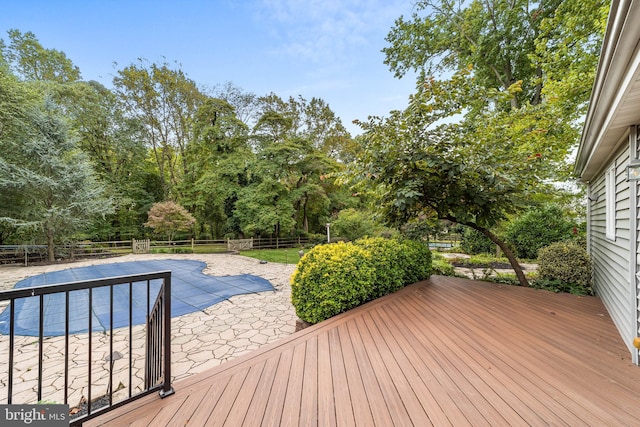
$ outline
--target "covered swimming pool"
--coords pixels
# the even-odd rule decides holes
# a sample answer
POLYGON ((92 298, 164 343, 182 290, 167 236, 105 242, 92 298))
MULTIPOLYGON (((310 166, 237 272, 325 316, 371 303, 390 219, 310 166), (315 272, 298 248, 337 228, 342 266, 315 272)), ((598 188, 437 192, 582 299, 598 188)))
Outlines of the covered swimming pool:
MULTIPOLYGON (((200 311, 235 295, 276 290, 268 280, 254 275, 212 276, 203 273, 207 263, 201 261, 187 260, 147 260, 104 264, 74 268, 32 276, 17 283, 14 288, 20 288, 49 285, 170 270, 172 274, 171 313, 172 317, 200 311)), ((113 291, 113 328, 144 324, 146 319, 148 299, 153 303, 160 288, 161 280, 151 281, 148 298, 146 282, 134 283, 132 287, 132 306, 130 323, 129 296, 129 284, 115 285, 113 291)), ((38 297, 29 297, 16 300, 14 333, 18 335, 39 336, 39 316, 40 306, 38 297)), ((44 314, 43 335, 48 336, 59 336, 65 334, 65 316, 66 310, 65 293, 44 296, 44 314)), ((87 332, 89 323, 89 290, 81 290, 69 292, 69 333, 74 334, 87 332)), ((93 289, 93 302, 91 310, 93 331, 107 331, 111 328, 110 321, 110 293, 109 286, 93 289)), ((8 306, 0 315, 0 334, 9 334, 10 311, 8 306)))

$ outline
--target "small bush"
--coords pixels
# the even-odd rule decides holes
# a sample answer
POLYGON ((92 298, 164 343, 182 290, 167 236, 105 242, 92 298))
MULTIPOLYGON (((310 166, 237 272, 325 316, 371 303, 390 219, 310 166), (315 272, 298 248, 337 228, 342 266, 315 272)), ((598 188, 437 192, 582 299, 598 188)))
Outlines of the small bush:
POLYGON ((591 287, 586 287, 573 284, 569 284, 564 282, 560 280, 551 280, 542 278, 538 278, 530 282, 531 287, 538 289, 542 289, 557 293, 570 293, 576 295, 593 295, 593 291, 591 287))
POLYGON ((562 211, 559 206, 551 205, 534 208, 511 222, 505 232, 505 239, 513 249, 516 256, 520 258, 535 259, 540 249, 558 241, 563 241, 571 237, 573 227, 572 223, 565 219, 562 211))
POLYGON ((308 323, 316 323, 353 308, 369 300, 373 292, 375 277, 375 271, 370 252, 363 248, 350 243, 340 243, 320 245, 313 248, 300 260, 291 279, 292 295, 292 301, 298 317, 308 323))
POLYGON ((592 273, 590 257, 586 250, 578 244, 573 242, 558 242, 541 249, 538 255, 538 272, 540 279, 544 279, 550 281, 559 281, 568 285, 575 285, 583 288, 586 290, 591 290, 591 275, 592 273))
POLYGON ((436 275, 451 276, 455 276, 455 270, 454 266, 442 258, 432 259, 432 274, 436 275))
POLYGON ((464 253, 472 255, 483 253, 495 253, 496 245, 491 240, 481 233, 473 228, 466 227, 462 235, 460 245, 464 253))

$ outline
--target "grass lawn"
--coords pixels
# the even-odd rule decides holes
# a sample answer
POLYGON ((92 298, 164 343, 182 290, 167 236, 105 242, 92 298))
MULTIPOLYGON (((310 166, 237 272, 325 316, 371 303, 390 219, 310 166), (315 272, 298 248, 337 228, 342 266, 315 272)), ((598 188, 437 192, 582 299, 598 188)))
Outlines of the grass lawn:
POLYGON ((251 250, 240 251, 241 255, 254 258, 265 261, 277 263, 296 264, 300 258, 298 251, 301 249, 293 248, 288 248, 286 249, 273 249, 251 250))

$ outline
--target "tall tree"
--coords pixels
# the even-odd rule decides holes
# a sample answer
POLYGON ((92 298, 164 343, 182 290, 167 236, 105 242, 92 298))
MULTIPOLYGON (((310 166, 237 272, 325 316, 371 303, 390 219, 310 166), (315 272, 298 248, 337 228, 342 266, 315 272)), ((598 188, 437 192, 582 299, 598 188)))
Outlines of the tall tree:
POLYGON ((172 69, 168 63, 156 64, 140 60, 139 64, 132 64, 119 71, 114 79, 114 84, 127 113, 131 117, 137 118, 143 125, 146 141, 152 152, 159 171, 163 191, 166 199, 177 188, 183 177, 189 171, 185 154, 188 144, 192 140, 193 120, 196 111, 206 98, 198 88, 195 82, 189 79, 181 69, 172 69))
POLYGON ((314 97, 310 101, 301 96, 289 98, 285 100, 272 93, 271 94, 258 98, 257 118, 253 133, 259 138, 268 136, 268 139, 272 140, 290 135, 308 139, 314 147, 324 154, 338 160, 343 160, 349 155, 345 153, 351 142, 351 137, 343 125, 340 119, 324 100, 314 97))
POLYGON ((596 71, 610 4, 609 0, 563 0, 553 14, 542 20, 539 35, 535 42, 534 60, 541 65, 546 96, 557 100, 556 105, 562 105, 562 113, 569 121, 576 121, 581 125, 581 118, 585 113, 596 71))
POLYGON ((296 229, 309 233, 311 222, 318 228, 327 219, 330 202, 328 192, 332 187, 323 179, 338 168, 337 161, 331 157, 328 149, 331 138, 343 131, 339 120, 324 101, 316 99, 309 103, 302 97, 284 100, 274 94, 259 98, 259 110, 262 114, 257 120, 253 130, 254 145, 256 152, 256 161, 251 169, 252 180, 249 186, 242 191, 236 205, 236 214, 246 230, 258 230, 263 233, 274 234, 289 233, 296 229), (309 219, 312 213, 315 220, 309 219))
POLYGON ((241 88, 235 85, 231 82, 227 82, 221 85, 215 85, 212 97, 223 100, 233 107, 236 117, 247 126, 251 127, 255 124, 254 121, 256 110, 258 106, 257 103, 258 98, 257 95, 251 92, 246 92, 241 88))
POLYGON ((22 160, 16 152, 12 149, 14 142, 30 131, 30 109, 39 101, 36 93, 25 90, 24 86, 19 83, 17 78, 11 73, 7 63, 0 64, 0 168, 4 173, 0 173, 0 188, 4 189, 0 193, 0 244, 6 244, 18 231, 18 227, 13 219, 20 214, 23 204, 24 193, 13 189, 15 177, 9 171, 13 164, 20 163, 22 160))
POLYGON ((12 152, 12 159, 0 162, 0 175, 9 179, 0 180, 0 193, 15 197, 15 203, 20 203, 19 209, 6 213, 2 220, 20 229, 24 236, 32 236, 47 243, 48 251, 48 260, 55 261, 55 245, 61 242, 87 227, 95 217, 109 213, 112 209, 110 201, 103 196, 104 190, 96 179, 88 159, 77 147, 76 141, 70 133, 65 120, 57 115, 55 105, 50 101, 45 101, 42 107, 29 111, 29 123, 15 139, 3 141, 3 152, 12 152))
POLYGON ((98 177, 104 184, 115 205, 115 213, 106 217, 107 222, 98 223, 96 231, 102 239, 127 239, 139 235, 151 204, 163 198, 163 193, 156 194, 155 187, 148 184, 156 182, 158 176, 156 170, 150 166, 142 126, 137 118, 127 117, 122 110, 115 94, 98 82, 79 82, 67 87, 62 94, 64 102, 68 105, 67 114, 78 137, 78 145, 89 157, 98 177))
POLYGON ((248 127, 235 115, 235 109, 223 99, 208 98, 196 113, 194 124, 194 138, 187 149, 189 173, 186 177, 181 192, 183 196, 182 203, 198 218, 199 232, 209 233, 216 239, 225 233, 234 233, 240 231, 233 219, 233 205, 242 186, 247 184, 248 166, 253 163, 254 155, 248 144, 248 127))

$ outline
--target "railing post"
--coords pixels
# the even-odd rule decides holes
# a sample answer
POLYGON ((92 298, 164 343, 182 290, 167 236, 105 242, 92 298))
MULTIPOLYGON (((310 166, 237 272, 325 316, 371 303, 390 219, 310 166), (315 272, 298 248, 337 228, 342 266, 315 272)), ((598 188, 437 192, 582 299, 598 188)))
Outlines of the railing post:
POLYGON ((162 390, 159 392, 161 399, 176 393, 171 384, 171 274, 169 273, 164 276, 164 306, 163 310, 164 320, 164 332, 163 336, 164 354, 164 382, 162 390))

